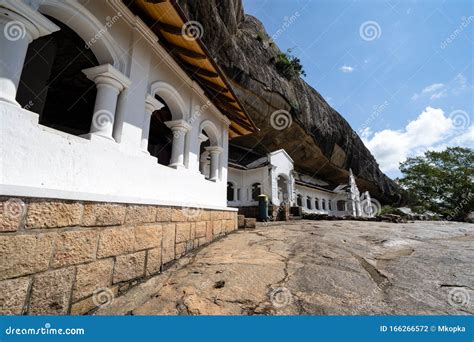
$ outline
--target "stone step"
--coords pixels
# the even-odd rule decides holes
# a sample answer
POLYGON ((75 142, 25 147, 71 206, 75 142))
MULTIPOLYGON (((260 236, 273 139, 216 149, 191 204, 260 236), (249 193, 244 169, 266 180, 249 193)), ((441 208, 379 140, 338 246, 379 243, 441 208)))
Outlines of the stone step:
POLYGON ((246 218, 244 219, 245 223, 245 228, 247 229, 251 229, 256 228, 256 219, 254 218, 246 218))
POLYGON ((245 216, 243 215, 238 215, 238 228, 240 229, 245 228, 245 216))

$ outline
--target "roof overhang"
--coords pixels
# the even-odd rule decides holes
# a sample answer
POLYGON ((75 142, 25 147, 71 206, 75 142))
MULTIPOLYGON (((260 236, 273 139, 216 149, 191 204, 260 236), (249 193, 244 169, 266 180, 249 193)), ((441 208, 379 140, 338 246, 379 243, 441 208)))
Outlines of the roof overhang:
POLYGON ((309 188, 310 188, 314 189, 319 190, 324 192, 333 193, 333 194, 337 192, 335 192, 331 190, 327 189, 311 184, 307 183, 297 180, 295 180, 295 184, 309 188))
MULTIPOLYGON (((231 122, 229 129, 229 138, 233 138, 258 132, 258 129, 235 94, 226 75, 216 63, 200 38, 199 34, 190 36, 188 28, 190 22, 176 0, 122 0, 132 12, 140 17, 159 38, 159 42, 190 77, 200 85, 209 99, 231 122)), ((199 30, 199 26, 191 29, 199 30)))

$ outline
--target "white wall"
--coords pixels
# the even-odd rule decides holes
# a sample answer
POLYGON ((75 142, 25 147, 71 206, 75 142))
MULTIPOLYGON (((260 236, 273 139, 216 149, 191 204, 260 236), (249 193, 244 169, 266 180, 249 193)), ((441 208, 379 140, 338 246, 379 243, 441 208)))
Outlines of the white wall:
POLYGON ((337 211, 337 200, 346 200, 345 193, 337 193, 328 192, 304 186, 298 184, 294 187, 296 188, 296 193, 302 195, 302 203, 303 211, 307 213, 312 213, 327 214, 337 216, 342 216, 347 215, 347 211, 337 211), (311 200, 311 208, 308 208, 306 199, 309 196, 311 200), (319 207, 317 210, 315 206, 315 201, 316 197, 319 201, 319 207), (323 209, 322 204, 323 198, 326 202, 326 209, 323 209), (331 210, 329 207, 329 200, 332 204, 331 210))
POLYGON ((257 201, 252 200, 252 184, 257 183, 261 184, 262 193, 268 196, 271 191, 268 167, 265 166, 260 168, 248 170, 240 170, 233 168, 228 168, 228 181, 234 184, 234 201, 229 201, 228 205, 232 207, 249 206, 259 205, 257 201), (240 200, 237 200, 237 189, 240 189, 240 200))
POLYGON ((228 144, 228 121, 208 100, 200 87, 185 74, 168 54, 157 44, 155 35, 133 16, 129 15, 119 2, 93 1, 85 2, 86 9, 74 1, 68 2, 46 0, 39 9, 69 25, 87 42, 92 38, 93 23, 105 26, 105 17, 113 18, 118 12, 110 4, 123 11, 121 16, 91 48, 101 64, 110 63, 132 81, 131 85, 118 100, 114 133, 115 142, 99 138, 87 139, 67 134, 38 124, 38 115, 28 111, 0 101, 0 150, 1 162, 0 178, 2 195, 78 199, 177 205, 193 205, 212 208, 226 207, 226 195, 228 144), (175 169, 158 164, 156 159, 142 152, 140 148, 143 121, 145 117, 145 98, 157 81, 168 86, 158 88, 158 93, 170 108, 174 119, 184 119, 193 125, 186 138, 186 169, 175 169), (219 145, 225 150, 220 156, 219 179, 215 182, 207 180, 199 173, 198 157, 199 151, 198 137, 200 124, 206 120, 211 121, 217 129, 219 145), (73 3, 76 8, 67 8, 73 3))

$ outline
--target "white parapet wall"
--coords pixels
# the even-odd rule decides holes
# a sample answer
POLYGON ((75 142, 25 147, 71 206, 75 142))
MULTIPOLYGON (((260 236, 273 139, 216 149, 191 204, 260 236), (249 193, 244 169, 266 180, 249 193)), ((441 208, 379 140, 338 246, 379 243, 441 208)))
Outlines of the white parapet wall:
POLYGON ((61 132, 38 124, 38 114, 4 103, 0 103, 0 156, 1 160, 0 181, 0 194, 8 196, 19 196, 114 202, 171 205, 214 208, 226 208, 225 183, 208 181, 201 173, 185 169, 176 169, 158 164, 156 159, 137 150, 135 154, 127 149, 123 149, 120 144, 98 137, 91 140, 61 132))

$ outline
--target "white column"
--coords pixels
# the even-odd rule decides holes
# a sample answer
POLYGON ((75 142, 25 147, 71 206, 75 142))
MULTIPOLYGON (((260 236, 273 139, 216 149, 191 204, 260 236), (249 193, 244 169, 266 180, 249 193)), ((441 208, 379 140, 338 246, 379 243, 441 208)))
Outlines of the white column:
POLYGON ((207 159, 207 154, 205 153, 201 156, 200 152, 201 144, 209 139, 205 134, 201 133, 200 133, 198 137, 198 145, 197 162, 199 166, 199 172, 203 174, 205 173, 205 159, 207 159), (204 160, 202 159, 205 157, 206 157, 204 160))
POLYGON ((105 64, 98 66, 82 70, 83 72, 88 78, 96 83, 97 91, 96 100, 94 108, 94 113, 89 134, 85 135, 88 137, 97 136, 111 140, 114 140, 113 135, 113 129, 118 97, 121 92, 131 84, 130 80, 119 71, 109 64, 105 64))
POLYGON ((185 141, 187 132, 192 128, 191 125, 184 120, 175 120, 169 121, 164 123, 172 130, 173 134, 172 152, 170 164, 169 166, 177 169, 180 168, 184 168, 184 159, 185 141))
POLYGON ((200 173, 204 175, 206 174, 207 160, 208 153, 206 150, 205 153, 204 151, 200 157, 199 164, 199 169, 200 173))
POLYGON ((271 198, 268 199, 273 202, 271 203, 279 204, 278 195, 278 180, 276 174, 276 166, 272 165, 271 164, 269 171, 270 176, 269 177, 270 194, 271 198))
POLYGON ((164 107, 164 104, 157 100, 154 96, 147 94, 145 101, 145 111, 144 120, 142 126, 142 130, 141 149, 144 153, 149 154, 148 149, 149 132, 150 128, 151 117, 154 111, 158 110, 164 107))
POLYGON ((218 180, 219 170, 219 156, 222 152, 223 150, 224 149, 218 146, 210 146, 205 149, 209 152, 210 156, 210 171, 209 180, 213 181, 217 181, 218 180))
POLYGON ((38 12, 22 2, 17 0, 7 0, 1 2, 0 15, 0 101, 6 102, 16 106, 20 106, 16 100, 17 91, 28 47, 29 43, 42 36, 50 34, 60 28, 38 12))

